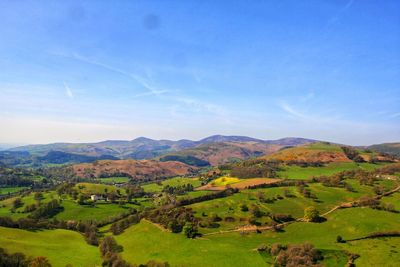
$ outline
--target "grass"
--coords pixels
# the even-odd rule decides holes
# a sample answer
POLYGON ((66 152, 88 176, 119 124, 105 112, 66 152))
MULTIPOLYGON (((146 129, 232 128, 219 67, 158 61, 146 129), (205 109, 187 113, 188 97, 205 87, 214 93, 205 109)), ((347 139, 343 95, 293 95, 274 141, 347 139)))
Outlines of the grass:
POLYGON ((5 194, 18 192, 28 188, 29 187, 0 187, 0 195, 5 195, 5 194))
POLYGON ((60 220, 83 220, 81 221, 89 220, 93 220, 100 221, 109 217, 117 216, 122 213, 127 212, 130 207, 137 208, 138 206, 130 204, 127 204, 123 206, 119 206, 118 204, 107 204, 103 203, 94 205, 96 206, 82 205, 78 205, 75 201, 69 200, 63 200, 62 205, 64 207, 64 211, 61 212, 54 217, 60 220))
MULTIPOLYGON (((255 249, 261 244, 270 244, 277 243, 288 244, 309 242, 322 251, 325 258, 323 264, 327 266, 344 266, 347 260, 343 250, 355 251, 361 255, 359 266, 390 266, 391 261, 385 259, 392 259, 398 262, 398 255, 386 248, 378 249, 364 249, 360 247, 353 249, 350 243, 336 243, 336 236, 341 235, 345 238, 353 238, 363 236, 372 232, 379 231, 394 230, 398 228, 398 222, 400 215, 366 208, 353 208, 340 210, 328 216, 328 221, 321 223, 295 223, 286 227, 284 232, 275 232, 267 231, 260 234, 253 233, 242 235, 238 233, 229 233, 207 236, 193 240, 185 238, 182 234, 174 234, 162 231, 155 226, 148 222, 144 221, 127 229, 124 233, 116 237, 117 242, 125 248, 122 255, 126 260, 137 264, 144 263, 151 259, 162 261, 167 261, 173 266, 265 266, 273 261, 268 254, 260 254, 255 249)), ((393 242, 390 246, 399 246, 393 242)))
POLYGON ((241 181, 239 178, 231 177, 219 177, 211 182, 212 185, 215 186, 225 186, 231 184, 237 183, 241 181))
POLYGON ((369 171, 383 166, 382 164, 360 163, 359 164, 352 162, 343 162, 339 163, 330 163, 325 166, 321 167, 310 167, 290 166, 286 166, 284 170, 277 173, 283 178, 304 180, 309 179, 314 176, 327 175, 327 176, 344 171, 348 170, 361 169, 369 171))
POLYGON ((69 264, 86 267, 93 266, 101 266, 101 260, 99 250, 97 247, 88 245, 85 241, 81 234, 71 231, 58 229, 58 230, 29 231, 17 229, 0 227, 0 241, 1 247, 6 249, 10 253, 21 252, 29 256, 44 256, 48 258, 53 267, 63 267, 69 264))
MULTIPOLYGON (((225 221, 220 222, 220 227, 215 229, 209 228, 200 228, 201 232, 214 232, 220 230, 226 230, 242 226, 249 223, 246 221, 240 221, 241 218, 246 219, 250 217, 250 212, 245 211, 241 211, 241 205, 246 204, 249 208, 252 204, 258 206, 262 211, 274 214, 280 213, 289 214, 296 218, 301 218, 304 214, 304 209, 310 206, 314 206, 322 213, 328 211, 340 203, 354 200, 359 198, 364 195, 373 195, 372 187, 359 184, 356 180, 348 180, 347 182, 352 185, 356 192, 349 192, 342 188, 326 187, 318 183, 310 184, 308 188, 317 196, 317 202, 310 198, 306 198, 298 192, 296 187, 292 186, 288 187, 280 187, 251 190, 243 190, 231 196, 223 198, 211 200, 193 204, 188 206, 194 210, 197 217, 207 219, 202 214, 208 215, 214 213, 222 218, 229 217, 235 218, 235 222, 226 223, 225 221), (279 195, 285 198, 278 199, 273 203, 261 203, 257 197, 261 194, 266 198, 273 198, 279 195), (296 197, 284 197, 285 190, 296 197)), ((269 222, 269 220, 264 218, 260 222, 262 223, 269 222)))
POLYGON ((107 193, 111 193, 112 192, 117 193, 117 190, 119 190, 122 195, 126 194, 124 189, 123 188, 119 188, 115 186, 102 184, 84 183, 79 183, 75 185, 75 188, 79 190, 81 193, 89 195, 92 194, 104 194, 107 190, 107 193))
POLYGON ((180 185, 191 184, 194 186, 192 187, 197 187, 201 185, 201 182, 196 178, 189 178, 175 177, 177 178, 173 178, 162 181, 160 185, 156 183, 152 183, 144 185, 142 185, 143 189, 147 192, 161 192, 164 186, 168 185, 171 186, 175 187, 180 185))
POLYGON ((102 183, 108 184, 119 183, 125 183, 129 182, 130 178, 126 177, 109 177, 105 178, 101 178, 98 180, 102 183))
POLYGON ((216 242, 208 238, 194 239, 188 239, 182 234, 174 234, 162 231, 155 226, 148 222, 144 221, 129 228, 122 234, 115 237, 118 243, 124 247, 122 254, 123 258, 132 263, 139 264, 143 264, 152 259, 160 261, 168 261, 173 266, 265 266, 266 263, 263 257, 255 250, 256 246, 251 246, 236 243, 229 240, 221 242, 216 242))
POLYGON ((334 151, 342 151, 342 148, 341 150, 340 146, 328 143, 320 142, 316 142, 318 143, 312 143, 305 146, 305 148, 313 150, 334 151))
MULTIPOLYGON (((54 217, 61 220, 95 220, 100 221, 109 217, 117 216, 117 215, 128 211, 129 208, 138 208, 139 206, 131 204, 126 204, 122 206, 117 204, 100 202, 96 203, 94 207, 87 205, 80 205, 74 200, 68 198, 62 200, 61 205, 65 209, 54 217)), ((25 206, 36 203, 33 192, 32 193, 22 198, 23 206, 17 209, 15 213, 11 212, 12 203, 16 197, 7 199, 0 202, 0 216, 8 216, 15 219, 26 217, 30 214, 28 213, 22 213, 25 207, 25 206)), ((60 199, 54 190, 49 192, 43 193, 43 198, 40 202, 44 203, 48 202, 52 199, 60 199)), ((138 199, 144 207, 149 205, 152 203, 143 202, 139 199, 138 199)))

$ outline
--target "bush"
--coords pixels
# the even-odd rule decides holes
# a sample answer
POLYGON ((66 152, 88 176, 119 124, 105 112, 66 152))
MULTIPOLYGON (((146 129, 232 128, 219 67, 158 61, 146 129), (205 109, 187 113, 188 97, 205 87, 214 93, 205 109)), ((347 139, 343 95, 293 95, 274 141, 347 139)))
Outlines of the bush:
POLYGON ((316 222, 318 221, 320 217, 319 216, 319 211, 314 207, 309 207, 304 210, 304 217, 306 221, 311 222, 316 222))

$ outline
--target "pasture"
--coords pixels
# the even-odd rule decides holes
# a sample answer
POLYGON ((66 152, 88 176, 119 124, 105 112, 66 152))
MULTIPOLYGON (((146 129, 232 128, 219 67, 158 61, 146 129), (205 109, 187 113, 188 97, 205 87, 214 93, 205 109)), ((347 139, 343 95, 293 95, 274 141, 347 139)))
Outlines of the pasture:
POLYGON ((201 185, 201 182, 196 178, 175 177, 175 178, 168 179, 163 181, 159 183, 151 183, 143 185, 142 184, 142 188, 146 191, 144 192, 161 192, 164 186, 168 185, 172 187, 180 186, 184 185, 189 184, 193 185, 193 187, 197 187, 201 185))
POLYGON ((88 245, 85 241, 81 234, 72 231, 57 229, 59 230, 47 230, 29 231, 17 229, 0 227, 0 241, 1 247, 6 249, 9 253, 21 252, 29 256, 46 256, 49 260, 53 267, 64 267, 68 264, 75 266, 89 267, 100 266, 102 261, 100 257, 99 249, 97 247, 88 245))
POLYGON ((105 178, 100 178, 98 179, 100 183, 108 184, 121 183, 128 183, 130 179, 131 178, 125 177, 109 177, 105 178))
POLYGON ((27 187, 0 187, 0 195, 5 195, 18 192, 29 188, 27 187))
POLYGON ((278 173, 281 178, 304 180, 312 178, 314 176, 318 176, 325 175, 329 176, 343 171, 359 169, 369 171, 383 166, 383 164, 360 163, 350 162, 338 162, 334 163, 329 163, 322 167, 302 167, 293 165, 291 166, 285 166, 283 171, 279 171, 278 173))

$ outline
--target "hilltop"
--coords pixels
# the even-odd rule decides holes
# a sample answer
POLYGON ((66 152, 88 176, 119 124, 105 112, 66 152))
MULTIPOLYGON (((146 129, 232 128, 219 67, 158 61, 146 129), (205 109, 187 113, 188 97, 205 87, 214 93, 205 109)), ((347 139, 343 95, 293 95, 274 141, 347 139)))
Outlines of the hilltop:
POLYGON ((371 145, 366 148, 374 151, 396 155, 400 156, 400 143, 398 142, 396 143, 387 143, 371 145))
POLYGON ((131 159, 127 160, 102 160, 92 163, 75 164, 72 167, 76 175, 80 177, 92 178, 116 176, 127 176, 135 178, 133 179, 146 180, 153 180, 159 178, 164 178, 191 174, 195 172, 196 168, 180 162, 175 162, 171 161, 167 162, 161 162, 153 160, 134 160, 131 159))
POLYGON ((278 151, 283 146, 276 144, 270 144, 251 141, 249 142, 224 142, 203 144, 194 148, 187 149, 180 151, 166 154, 160 157, 161 162, 162 161, 174 160, 184 162, 191 165, 202 166, 210 165, 215 166, 228 163, 268 154, 278 151))
POLYGON ((296 147, 292 147, 283 149, 273 154, 262 157, 262 159, 271 160, 280 160, 286 162, 293 161, 316 162, 328 163, 331 162, 351 162, 351 159, 348 158, 339 145, 329 143, 319 142, 317 143, 309 144, 296 147))
POLYGON ((184 139, 176 141, 168 140, 156 140, 144 137, 140 137, 130 141, 118 140, 110 140, 94 143, 58 143, 39 145, 30 145, 17 147, 6 151, 0 151, 0 161, 8 165, 40 166, 44 164, 65 164, 91 162, 101 159, 152 159, 166 154, 170 154, 176 157, 175 152, 184 151, 177 160, 184 162, 196 162, 190 164, 201 166, 218 164, 226 161, 220 161, 220 157, 243 159, 250 157, 263 155, 275 151, 275 148, 290 145, 296 145, 315 142, 315 140, 300 138, 285 138, 277 140, 264 140, 243 136, 231 136, 215 135, 196 141, 184 139), (190 156, 189 161, 186 159, 182 159, 182 156, 190 156), (212 150, 208 150, 207 145, 213 146, 212 150), (218 150, 217 155, 214 155, 214 150, 218 150))

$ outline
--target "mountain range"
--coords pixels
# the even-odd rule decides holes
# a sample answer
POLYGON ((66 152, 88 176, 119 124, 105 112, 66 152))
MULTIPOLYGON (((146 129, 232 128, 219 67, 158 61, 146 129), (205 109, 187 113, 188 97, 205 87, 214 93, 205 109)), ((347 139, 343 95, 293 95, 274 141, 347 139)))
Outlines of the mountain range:
POLYGON ((250 157, 263 155, 275 151, 284 146, 294 146, 311 142, 315 142, 315 140, 301 138, 285 138, 277 140, 264 140, 243 136, 232 136, 215 135, 196 141, 184 139, 176 141, 168 140, 155 140, 144 137, 140 137, 130 141, 118 140, 110 140, 94 143, 58 143, 39 145, 30 145, 13 148, 0 152, 0 161, 9 165, 32 165, 36 166, 46 164, 84 163, 91 162, 102 159, 134 159, 138 160, 158 158, 162 161, 169 161, 174 160, 198 166, 214 165, 224 163, 230 160, 245 159, 250 157))
MULTIPOLYGON (((175 141, 169 140, 156 140, 144 137, 140 137, 130 141, 122 140, 110 140, 94 143, 57 143, 38 145, 29 145, 12 148, 5 151, 0 151, 0 162, 6 165, 23 166, 40 166, 48 164, 60 164, 83 163, 93 162, 99 160, 136 159, 134 160, 155 159, 162 162, 169 161, 179 161, 194 166, 201 167, 210 165, 214 166, 235 161, 271 154, 283 148, 296 146, 318 142, 317 140, 294 137, 285 138, 274 140, 265 140, 244 136, 236 136, 214 135, 197 141, 185 139, 175 141)), ((395 152, 399 150, 398 142, 393 144, 377 145, 373 146, 374 150, 386 152, 395 152)))

